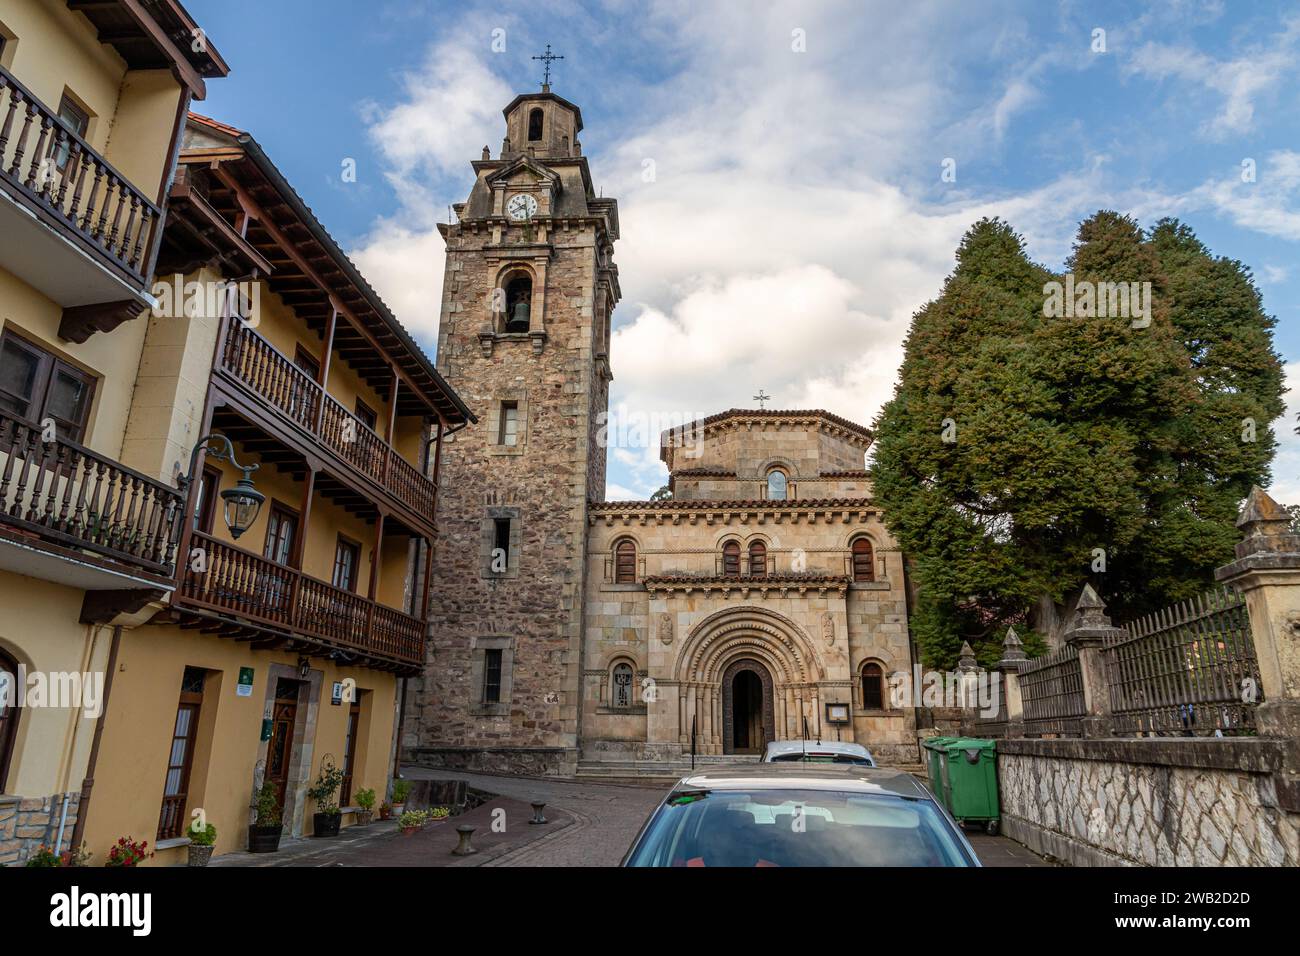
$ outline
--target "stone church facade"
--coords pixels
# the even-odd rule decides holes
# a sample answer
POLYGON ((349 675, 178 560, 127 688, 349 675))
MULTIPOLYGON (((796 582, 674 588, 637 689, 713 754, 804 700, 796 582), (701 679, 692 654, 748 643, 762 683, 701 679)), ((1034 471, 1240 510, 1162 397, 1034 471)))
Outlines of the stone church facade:
POLYGON ((670 474, 671 500, 606 503, 603 427, 608 406, 610 322, 621 291, 612 251, 619 234, 617 201, 597 195, 578 138, 583 123, 578 107, 544 88, 505 107, 506 135, 496 159, 485 146, 469 198, 442 230, 447 248, 437 359, 439 371, 479 416, 480 423, 446 437, 437 470, 440 497, 427 666, 409 695, 403 742, 408 759, 425 765, 552 773, 645 760, 673 763, 688 754, 754 753, 768 740, 810 736, 863 742, 884 758, 914 759, 912 710, 891 708, 885 676, 911 664, 903 559, 871 501, 864 465, 870 430, 823 411, 731 410, 663 435, 662 456, 670 474))

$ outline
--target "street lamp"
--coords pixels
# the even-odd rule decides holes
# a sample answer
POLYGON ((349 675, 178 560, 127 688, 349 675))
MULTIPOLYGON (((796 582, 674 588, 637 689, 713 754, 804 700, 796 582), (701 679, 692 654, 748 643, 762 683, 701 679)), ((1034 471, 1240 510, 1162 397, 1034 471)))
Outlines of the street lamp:
POLYGON ((241 465, 235 458, 233 445, 227 436, 214 433, 201 439, 192 450, 188 475, 179 476, 178 483, 183 492, 187 489, 198 467, 198 456, 202 451, 215 460, 226 461, 244 473, 234 487, 219 492, 223 502, 223 516, 232 538, 237 539, 254 524, 266 497, 256 489, 250 475, 259 468, 259 464, 241 465), (216 443, 216 447, 209 447, 209 443, 216 443))

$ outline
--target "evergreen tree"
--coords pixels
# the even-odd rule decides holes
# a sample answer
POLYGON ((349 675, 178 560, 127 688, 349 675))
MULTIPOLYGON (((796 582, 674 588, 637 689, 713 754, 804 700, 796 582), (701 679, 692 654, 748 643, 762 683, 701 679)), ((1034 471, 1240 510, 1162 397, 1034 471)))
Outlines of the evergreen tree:
POLYGON ((909 332, 898 387, 876 421, 874 492, 899 543, 914 559, 920 591, 911 626, 927 665, 953 667, 962 640, 969 640, 984 664, 997 660, 1006 626, 1016 624, 1031 654, 1042 649, 1042 635, 1031 630, 1030 611, 1045 595, 1058 605, 1089 579, 1121 618, 1196 592, 1212 581, 1212 569, 1231 555, 1236 509, 1252 483, 1266 483, 1275 442, 1267 424, 1281 412, 1281 365, 1270 343, 1273 320, 1264 313, 1248 271, 1239 262, 1213 258, 1186 226, 1164 220, 1146 237, 1133 220, 1104 210, 1082 224, 1067 268, 1075 283, 1150 282, 1149 323, 1090 313, 1044 317, 1045 284, 1065 280, 1030 262, 1015 231, 999 220, 981 220, 966 234, 939 298, 918 310, 909 332))

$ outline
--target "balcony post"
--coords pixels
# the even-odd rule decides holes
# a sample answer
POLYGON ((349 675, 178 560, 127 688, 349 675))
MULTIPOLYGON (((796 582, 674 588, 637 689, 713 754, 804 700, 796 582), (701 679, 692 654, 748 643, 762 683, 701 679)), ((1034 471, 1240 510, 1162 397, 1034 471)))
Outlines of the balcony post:
POLYGON ((300 500, 298 532, 295 536, 290 559, 291 566, 297 572, 293 578, 289 607, 291 620, 296 627, 299 623, 299 600, 301 587, 302 561, 305 548, 305 543, 314 497, 314 488, 317 470, 308 462, 300 500))
POLYGON ((324 344, 324 349, 318 375, 319 393, 315 418, 314 428, 316 435, 320 435, 323 419, 324 397, 327 387, 332 358, 338 315, 338 309, 331 296, 331 305, 330 316, 327 322, 324 344))

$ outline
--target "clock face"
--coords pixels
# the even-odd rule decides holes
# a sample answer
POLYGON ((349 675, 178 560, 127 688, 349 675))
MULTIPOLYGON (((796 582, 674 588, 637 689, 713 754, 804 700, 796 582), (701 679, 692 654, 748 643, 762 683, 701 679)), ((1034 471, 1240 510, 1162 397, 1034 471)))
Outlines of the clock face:
POLYGON ((532 195, 520 194, 511 198, 507 204, 507 208, 510 218, 517 221, 529 220, 536 213, 538 206, 537 200, 532 195))

